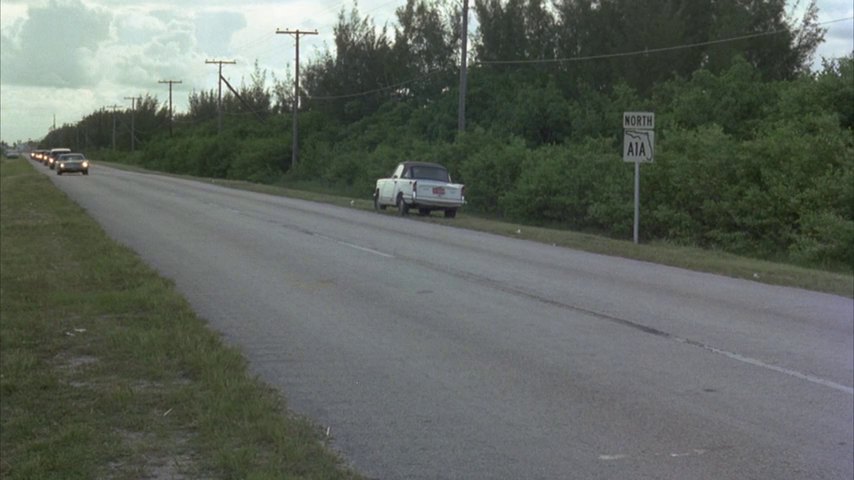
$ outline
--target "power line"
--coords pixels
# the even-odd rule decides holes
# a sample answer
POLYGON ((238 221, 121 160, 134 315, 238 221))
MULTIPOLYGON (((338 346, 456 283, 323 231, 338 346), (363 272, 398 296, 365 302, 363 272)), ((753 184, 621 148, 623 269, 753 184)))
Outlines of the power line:
POLYGON ((348 94, 329 96, 309 96, 310 99, 315 100, 335 100, 359 97, 381 92, 383 91, 396 89, 406 85, 429 77, 442 72, 442 70, 437 69, 414 78, 385 86, 369 90, 348 94))

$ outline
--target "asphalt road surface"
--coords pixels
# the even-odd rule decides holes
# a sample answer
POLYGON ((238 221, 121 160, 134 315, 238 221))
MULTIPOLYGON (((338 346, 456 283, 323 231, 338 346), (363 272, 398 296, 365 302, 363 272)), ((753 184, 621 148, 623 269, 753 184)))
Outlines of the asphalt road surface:
POLYGON ((112 237, 132 248, 163 275, 173 280, 200 315, 245 353, 254 372, 285 394, 291 408, 330 430, 334 446, 352 466, 369 477, 384 479, 849 479, 854 478, 854 304, 850 299, 597 255, 387 215, 226 189, 207 183, 117 170, 95 165, 88 177, 50 175, 55 184, 92 215, 112 237))

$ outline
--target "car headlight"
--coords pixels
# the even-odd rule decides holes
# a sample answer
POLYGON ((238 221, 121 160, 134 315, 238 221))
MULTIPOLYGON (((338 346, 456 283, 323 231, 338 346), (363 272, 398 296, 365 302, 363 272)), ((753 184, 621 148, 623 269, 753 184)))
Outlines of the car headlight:
POLYGON ((59 166, 60 168, 64 168, 64 163, 60 163, 59 166))
POLYGON ((84 168, 88 168, 89 166, 89 165, 88 161, 84 161, 83 163, 82 161, 82 167, 84 168))

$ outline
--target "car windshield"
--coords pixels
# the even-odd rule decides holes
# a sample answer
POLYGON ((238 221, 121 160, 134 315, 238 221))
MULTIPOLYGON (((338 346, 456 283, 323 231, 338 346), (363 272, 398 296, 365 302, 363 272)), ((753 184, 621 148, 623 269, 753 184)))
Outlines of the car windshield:
POLYGON ((450 182, 448 171, 445 168, 433 166, 413 166, 411 169, 411 177, 415 179, 432 180, 446 182, 450 182))
POLYGON ((65 161, 80 161, 85 159, 84 155, 78 154, 76 155, 64 155, 60 156, 60 160, 65 161))

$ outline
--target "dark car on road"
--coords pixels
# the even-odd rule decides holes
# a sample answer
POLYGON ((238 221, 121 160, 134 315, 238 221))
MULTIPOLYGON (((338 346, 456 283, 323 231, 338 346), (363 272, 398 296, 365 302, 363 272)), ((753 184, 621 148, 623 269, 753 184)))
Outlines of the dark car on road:
POLYGON ((55 163, 59 156, 63 154, 71 153, 71 150, 67 148, 52 148, 48 154, 45 160, 45 165, 51 169, 55 169, 55 163))
POLYGON ((83 154, 79 153, 68 153, 57 156, 59 157, 54 162, 57 175, 61 175, 64 173, 80 172, 84 175, 88 175, 89 166, 89 162, 83 154))

